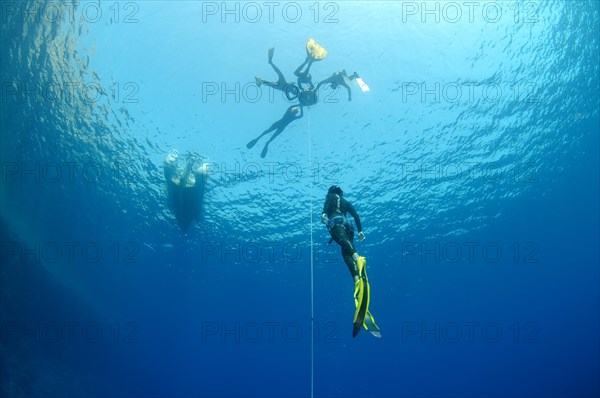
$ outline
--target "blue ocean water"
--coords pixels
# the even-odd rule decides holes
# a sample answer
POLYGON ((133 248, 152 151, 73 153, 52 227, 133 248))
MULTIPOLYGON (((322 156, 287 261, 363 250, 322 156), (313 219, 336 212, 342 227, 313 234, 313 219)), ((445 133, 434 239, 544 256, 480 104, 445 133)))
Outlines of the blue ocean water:
POLYGON ((182 1, 46 2, 1 0, 1 229, 1 397, 398 397, 594 397, 600 395, 599 294, 599 5, 598 1, 440 2, 216 2, 182 1), (275 48, 274 62, 290 82, 305 57, 305 43, 313 37, 329 54, 310 68, 315 83, 338 71, 357 72, 371 88, 365 93, 353 84, 351 102, 342 88, 322 87, 318 102, 274 140, 265 159, 259 157, 265 138, 249 151, 245 144, 281 117, 290 103, 279 92, 255 85, 255 77, 277 79, 267 60, 268 48, 275 48), (360 214, 366 239, 355 247, 367 260, 371 293, 370 308, 383 332, 379 341, 364 330, 352 339, 353 284, 336 246, 319 220, 327 187, 338 183, 360 214), (200 220, 183 233, 167 205, 162 163, 171 149, 199 152, 210 167, 200 220))

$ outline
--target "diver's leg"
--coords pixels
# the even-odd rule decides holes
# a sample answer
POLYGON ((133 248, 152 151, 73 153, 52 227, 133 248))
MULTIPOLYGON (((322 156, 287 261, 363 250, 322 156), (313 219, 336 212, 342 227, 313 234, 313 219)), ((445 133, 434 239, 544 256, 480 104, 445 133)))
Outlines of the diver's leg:
POLYGON ((315 87, 312 81, 312 77, 310 75, 310 68, 314 60, 308 56, 304 63, 299 66, 294 73, 296 77, 297 75, 298 81, 298 85, 300 86, 304 84, 308 85, 311 90, 315 87), (302 70, 305 66, 306 68, 303 72, 302 70))
POLYGON ((256 83, 259 87, 263 85, 277 89, 279 88, 279 82, 272 82, 264 80, 258 77, 255 77, 256 83))
POLYGON ((301 73, 301 71, 304 66, 307 62, 307 60, 306 60, 294 71, 294 75, 298 77, 301 73))
MULTIPOLYGON (((293 121, 300 118, 302 114, 298 117, 290 116, 292 107, 293 108, 298 105, 293 105, 286 109, 286 110, 282 117, 271 126, 271 130, 277 128, 277 130, 266 143, 260 156, 263 158, 267 156, 267 152, 269 149, 269 145, 278 135, 282 133, 285 128, 293 121)), ((299 109, 302 110, 302 108, 299 109)))
POLYGON ((252 148, 257 142, 257 141, 265 135, 269 133, 277 128, 279 122, 274 122, 268 129, 263 132, 256 138, 248 143, 247 146, 248 149, 252 148))
POLYGON ((313 62, 313 59, 309 56, 307 56, 307 57, 303 63, 294 71, 295 76, 297 76, 297 77, 303 74, 308 73, 311 66, 313 62), (302 69, 306 66, 307 66, 306 70, 303 72, 302 73, 302 69))
POLYGON ((265 144, 265 145, 261 153, 261 158, 265 158, 268 150, 268 145, 279 135, 280 135, 287 125, 288 124, 283 124, 278 127, 276 131, 265 144))
POLYGON ((269 60, 268 62, 272 67, 277 74, 278 76, 278 80, 277 85, 281 86, 279 88, 275 85, 271 86, 273 87, 281 90, 285 90, 286 85, 287 87, 287 82, 282 72, 281 71, 272 61, 273 56, 274 48, 273 48, 269 50, 269 60))
MULTIPOLYGON (((359 257, 350 240, 345 229, 342 225, 336 225, 331 228, 331 236, 334 241, 340 246, 344 260, 346 263, 353 277, 355 276, 354 270, 356 266, 356 263, 359 257)), ((358 275, 358 271, 356 268, 356 275, 358 275)))
POLYGON ((276 72, 278 76, 277 87, 274 87, 284 91, 285 91, 286 88, 288 84, 282 72, 273 64, 271 64, 273 68, 276 72))
POLYGON ((343 249, 342 248, 342 253, 343 259, 346 264, 349 271, 352 277, 354 282, 356 282, 359 278, 359 274, 356 262, 353 258, 352 254, 344 253, 343 249))
POLYGON ((304 73, 309 73, 309 71, 314 61, 315 60, 311 57, 307 59, 307 62, 305 62, 307 66, 306 65, 306 69, 304 73))
MULTIPOLYGON (((352 262, 352 267, 351 273, 355 282, 360 278, 359 273, 358 264, 360 256, 357 252, 354 246, 353 240, 354 236, 354 229, 345 229, 347 236, 348 245, 345 246, 352 248, 351 252, 349 249, 346 253, 346 255, 352 262)), ((346 264, 350 266, 349 263, 346 264)))
POLYGON ((347 253, 348 257, 349 256, 355 261, 359 258, 358 254, 350 242, 346 239, 343 239, 337 243, 341 246, 343 254, 347 253))
POLYGON ((343 238, 340 244, 340 245, 345 253, 347 253, 352 256, 353 259, 356 259, 355 256, 357 257, 358 255, 354 247, 351 242, 348 238, 346 232, 342 229, 343 233, 343 238))
MULTIPOLYGON (((354 246, 353 237, 354 239, 354 229, 345 229, 347 238, 346 242, 344 246, 346 249, 347 256, 351 258, 356 269, 358 277, 361 277, 362 270, 366 265, 366 258, 359 255, 354 246)), ((353 272, 353 277, 355 282, 357 281, 357 277, 353 272)))

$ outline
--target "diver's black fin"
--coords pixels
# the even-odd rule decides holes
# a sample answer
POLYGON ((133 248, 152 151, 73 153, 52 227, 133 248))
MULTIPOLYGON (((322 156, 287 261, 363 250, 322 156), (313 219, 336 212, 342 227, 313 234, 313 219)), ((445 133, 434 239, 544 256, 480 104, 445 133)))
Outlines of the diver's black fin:
POLYGON ((271 63, 272 63, 272 61, 274 54, 275 48, 270 48, 268 51, 268 62, 271 63))
POLYGON ((353 324, 353 329, 352 336, 355 337, 358 335, 362 327, 362 325, 360 324, 355 324, 357 323, 353 324))
POLYGON ((267 154, 268 148, 268 144, 265 144, 265 145, 261 153, 261 158, 265 158, 267 154))

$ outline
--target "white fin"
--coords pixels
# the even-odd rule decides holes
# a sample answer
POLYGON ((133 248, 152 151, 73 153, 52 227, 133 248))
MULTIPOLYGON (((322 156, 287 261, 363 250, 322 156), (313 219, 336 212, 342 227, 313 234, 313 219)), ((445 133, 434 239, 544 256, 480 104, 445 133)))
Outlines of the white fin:
POLYGON ((362 78, 358 77, 355 79, 358 85, 363 92, 367 92, 371 90, 370 89, 367 84, 366 84, 362 78))

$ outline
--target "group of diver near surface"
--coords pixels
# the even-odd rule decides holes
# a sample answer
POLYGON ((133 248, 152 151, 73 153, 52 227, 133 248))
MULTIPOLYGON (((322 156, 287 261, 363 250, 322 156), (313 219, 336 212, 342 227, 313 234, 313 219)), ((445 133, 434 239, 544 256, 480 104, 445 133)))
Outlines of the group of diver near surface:
MULTIPOLYGON (((354 246, 354 228, 351 220, 347 218, 348 213, 352 216, 358 231, 358 240, 363 241, 365 237, 359 215, 349 201, 344 198, 342 189, 335 185, 328 188, 320 220, 326 226, 331 238, 329 242, 335 241, 340 247, 342 256, 354 281, 354 299, 356 308, 353 323, 353 338, 364 328, 380 339, 381 334, 369 309, 370 299, 370 289, 366 269, 366 258, 358 254, 354 246)), ((322 60, 328 52, 311 39, 307 43, 307 58, 294 72, 298 82, 287 82, 283 74, 273 62, 274 48, 268 51, 268 61, 279 77, 276 82, 270 82, 256 77, 257 86, 265 85, 282 91, 287 99, 299 103, 289 106, 282 118, 274 123, 256 138, 247 144, 247 148, 252 148, 260 138, 271 132, 275 131, 262 150, 261 157, 265 158, 270 143, 293 121, 302 117, 304 107, 315 105, 318 101, 318 91, 321 86, 328 84, 333 88, 344 87, 348 93, 348 100, 351 100, 350 82, 355 79, 363 91, 369 91, 368 87, 356 73, 349 77, 345 71, 338 72, 314 86, 310 72, 310 68, 315 61, 322 60)), ((164 174, 167 181, 168 202, 182 230, 186 230, 193 220, 199 220, 207 174, 207 163, 201 163, 201 158, 196 153, 187 153, 185 167, 178 166, 179 153, 173 150, 167 157, 164 166, 164 174)))
POLYGON ((351 91, 350 84, 355 78, 362 89, 367 90, 369 89, 355 72, 349 77, 345 70, 333 73, 330 77, 320 82, 315 87, 309 70, 314 62, 322 60, 327 55, 327 51, 316 43, 313 39, 309 39, 306 46, 306 59, 294 72, 298 82, 287 82, 282 72, 273 62, 274 48, 268 50, 268 62, 277 74, 278 79, 275 83, 256 77, 256 83, 259 87, 264 85, 283 92, 287 100, 299 102, 287 108, 282 118, 274 123, 256 138, 247 144, 247 148, 251 149, 262 137, 275 130, 273 134, 262 149, 261 158, 266 157, 269 144, 293 121, 303 116, 303 108, 318 104, 318 91, 321 86, 328 85, 332 88, 344 87, 348 94, 348 101, 351 101, 351 91))

